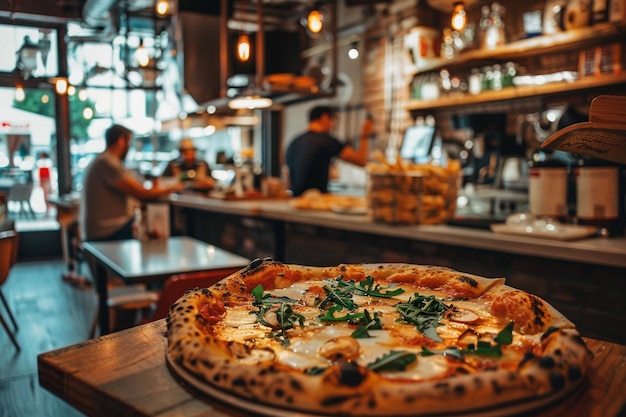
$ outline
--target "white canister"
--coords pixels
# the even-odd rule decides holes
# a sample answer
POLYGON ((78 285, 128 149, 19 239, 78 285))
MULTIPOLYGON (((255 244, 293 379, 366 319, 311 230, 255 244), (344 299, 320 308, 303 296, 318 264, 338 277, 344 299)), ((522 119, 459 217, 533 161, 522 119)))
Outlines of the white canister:
POLYGON ((567 218, 567 197, 568 175, 566 167, 531 167, 529 173, 529 209, 532 214, 536 216, 561 218, 562 219, 567 218))
POLYGON ((618 189, 619 183, 619 173, 617 167, 580 167, 575 170, 576 180, 576 190, 577 194, 576 203, 576 213, 579 220, 594 220, 617 219, 619 215, 618 209, 619 205, 618 189))

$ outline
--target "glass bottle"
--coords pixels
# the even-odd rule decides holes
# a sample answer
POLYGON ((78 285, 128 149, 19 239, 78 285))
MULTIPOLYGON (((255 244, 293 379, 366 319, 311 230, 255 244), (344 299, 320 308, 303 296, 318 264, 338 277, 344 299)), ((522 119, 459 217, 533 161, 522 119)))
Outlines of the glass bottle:
POLYGON ((505 43, 504 20, 503 21, 504 7, 500 3, 494 2, 491 6, 490 20, 491 24, 486 30, 484 47, 489 48, 494 48, 502 45, 505 43))
POLYGON ((486 45, 486 39, 487 33, 492 24, 490 14, 490 9, 488 5, 483 5, 481 8, 481 17, 479 23, 480 37, 479 35, 480 43, 480 47, 485 49, 486 45))
POLYGON ((492 77, 492 81, 491 85, 492 89, 496 91, 500 91, 501 90, 503 86, 502 77, 503 77, 501 65, 497 64, 493 66, 492 77))

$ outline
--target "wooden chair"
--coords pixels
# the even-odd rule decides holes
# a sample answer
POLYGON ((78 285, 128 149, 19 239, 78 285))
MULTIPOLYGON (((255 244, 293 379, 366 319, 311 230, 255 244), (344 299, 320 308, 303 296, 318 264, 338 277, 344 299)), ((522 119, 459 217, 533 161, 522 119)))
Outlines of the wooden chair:
MULTIPOLYGON (((6 231, 0 232, 0 300, 6 310, 16 332, 19 330, 17 323, 2 292, 2 287, 9 277, 11 270, 17 259, 18 245, 18 234, 13 230, 8 230, 6 231)), ((1 312, 0 313, 0 324, 4 327, 17 351, 21 350, 19 345, 13 333, 6 322, 1 312)))
MULTIPOLYGON (((125 327, 129 327, 140 323, 141 319, 135 318, 140 311, 143 317, 150 315, 161 295, 160 291, 148 290, 145 285, 141 284, 136 285, 117 285, 109 286, 107 303, 109 307, 110 321, 111 324, 109 332, 120 330, 125 327), (133 317, 132 322, 128 323, 128 319, 122 320, 123 316, 127 316, 129 312, 133 317), (122 324, 123 320, 127 323, 122 324)), ((90 332, 90 338, 95 337, 98 323, 98 313, 96 312, 90 332)))
POLYGON ((197 287, 202 288, 209 287, 222 279, 242 269, 238 267, 236 268, 230 268, 213 271, 207 271, 184 274, 178 274, 171 277, 166 280, 162 289, 161 294, 154 311, 150 317, 143 320, 142 324, 165 318, 169 312, 170 306, 176 302, 186 291, 197 287))

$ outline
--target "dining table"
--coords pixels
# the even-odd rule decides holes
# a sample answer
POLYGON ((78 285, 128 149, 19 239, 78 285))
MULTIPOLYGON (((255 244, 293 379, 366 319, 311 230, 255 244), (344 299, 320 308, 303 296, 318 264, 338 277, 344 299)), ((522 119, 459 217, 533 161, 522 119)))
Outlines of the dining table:
POLYGON ((99 298, 98 303, 98 322, 101 335, 109 332, 108 278, 111 274, 120 278, 125 285, 144 284, 161 285, 167 278, 179 274, 207 271, 233 270, 233 268, 243 268, 250 264, 250 260, 194 238, 186 236, 172 236, 164 238, 143 240, 131 239, 112 241, 83 241, 83 249, 86 257, 93 267, 95 286, 99 298))
MULTIPOLYGON (((219 390, 207 391, 200 389, 177 372, 166 356, 165 318, 152 322, 44 353, 38 355, 38 372, 40 385, 88 416, 133 416, 156 417, 193 416, 239 417, 255 415, 272 416, 312 417, 311 414, 274 409, 263 405, 234 400, 226 393, 220 394, 219 390)), ((514 413, 518 417, 554 417, 558 416, 579 417, 617 417, 625 413, 626 391, 626 346, 596 339, 584 338, 593 356, 587 374, 578 386, 564 397, 521 413, 514 413)), ((501 416, 510 414, 492 414, 488 416, 501 416)))

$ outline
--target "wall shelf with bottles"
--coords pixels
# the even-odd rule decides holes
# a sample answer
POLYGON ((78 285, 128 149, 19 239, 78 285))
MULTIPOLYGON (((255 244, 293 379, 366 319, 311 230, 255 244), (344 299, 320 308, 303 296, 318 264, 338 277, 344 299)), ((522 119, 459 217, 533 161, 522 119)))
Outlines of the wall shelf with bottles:
POLYGON ((467 68, 491 61, 507 61, 570 50, 575 50, 613 40, 622 41, 626 36, 626 22, 611 22, 578 29, 574 29, 549 35, 538 36, 513 42, 491 49, 477 49, 464 51, 453 59, 441 59, 433 60, 417 68, 410 68, 409 73, 416 74, 434 71, 444 68, 467 68))
POLYGON ((561 65, 558 70, 575 74, 569 81, 563 81, 532 85, 516 85, 496 90, 480 91, 477 95, 459 91, 448 94, 441 94, 438 98, 424 99, 409 99, 406 104, 406 109, 411 112, 429 111, 454 107, 459 107, 538 96, 569 95, 588 90, 599 89, 612 89, 621 85, 622 90, 626 92, 626 70, 622 63, 621 70, 613 73, 591 76, 576 75, 579 52, 588 48, 620 41, 624 50, 623 38, 626 38, 626 22, 612 22, 579 29, 571 30, 547 36, 539 36, 510 43, 494 49, 470 50, 453 59, 431 63, 427 66, 423 66, 413 74, 419 77, 445 69, 451 73, 455 72, 459 75, 466 73, 472 68, 508 61, 520 62, 531 74, 541 74, 544 69, 540 66, 543 59, 559 58, 552 60, 561 65))
POLYGON ((572 94, 580 91, 615 86, 622 84, 626 93, 626 74, 618 75, 607 75, 595 77, 589 77, 570 82, 559 82, 534 86, 520 86, 505 88, 499 91, 485 91, 477 95, 465 94, 454 95, 433 100, 422 100, 416 99, 407 101, 406 109, 410 111, 429 111, 451 107, 469 106, 473 105, 499 101, 519 99, 528 97, 552 95, 562 93, 572 94))

